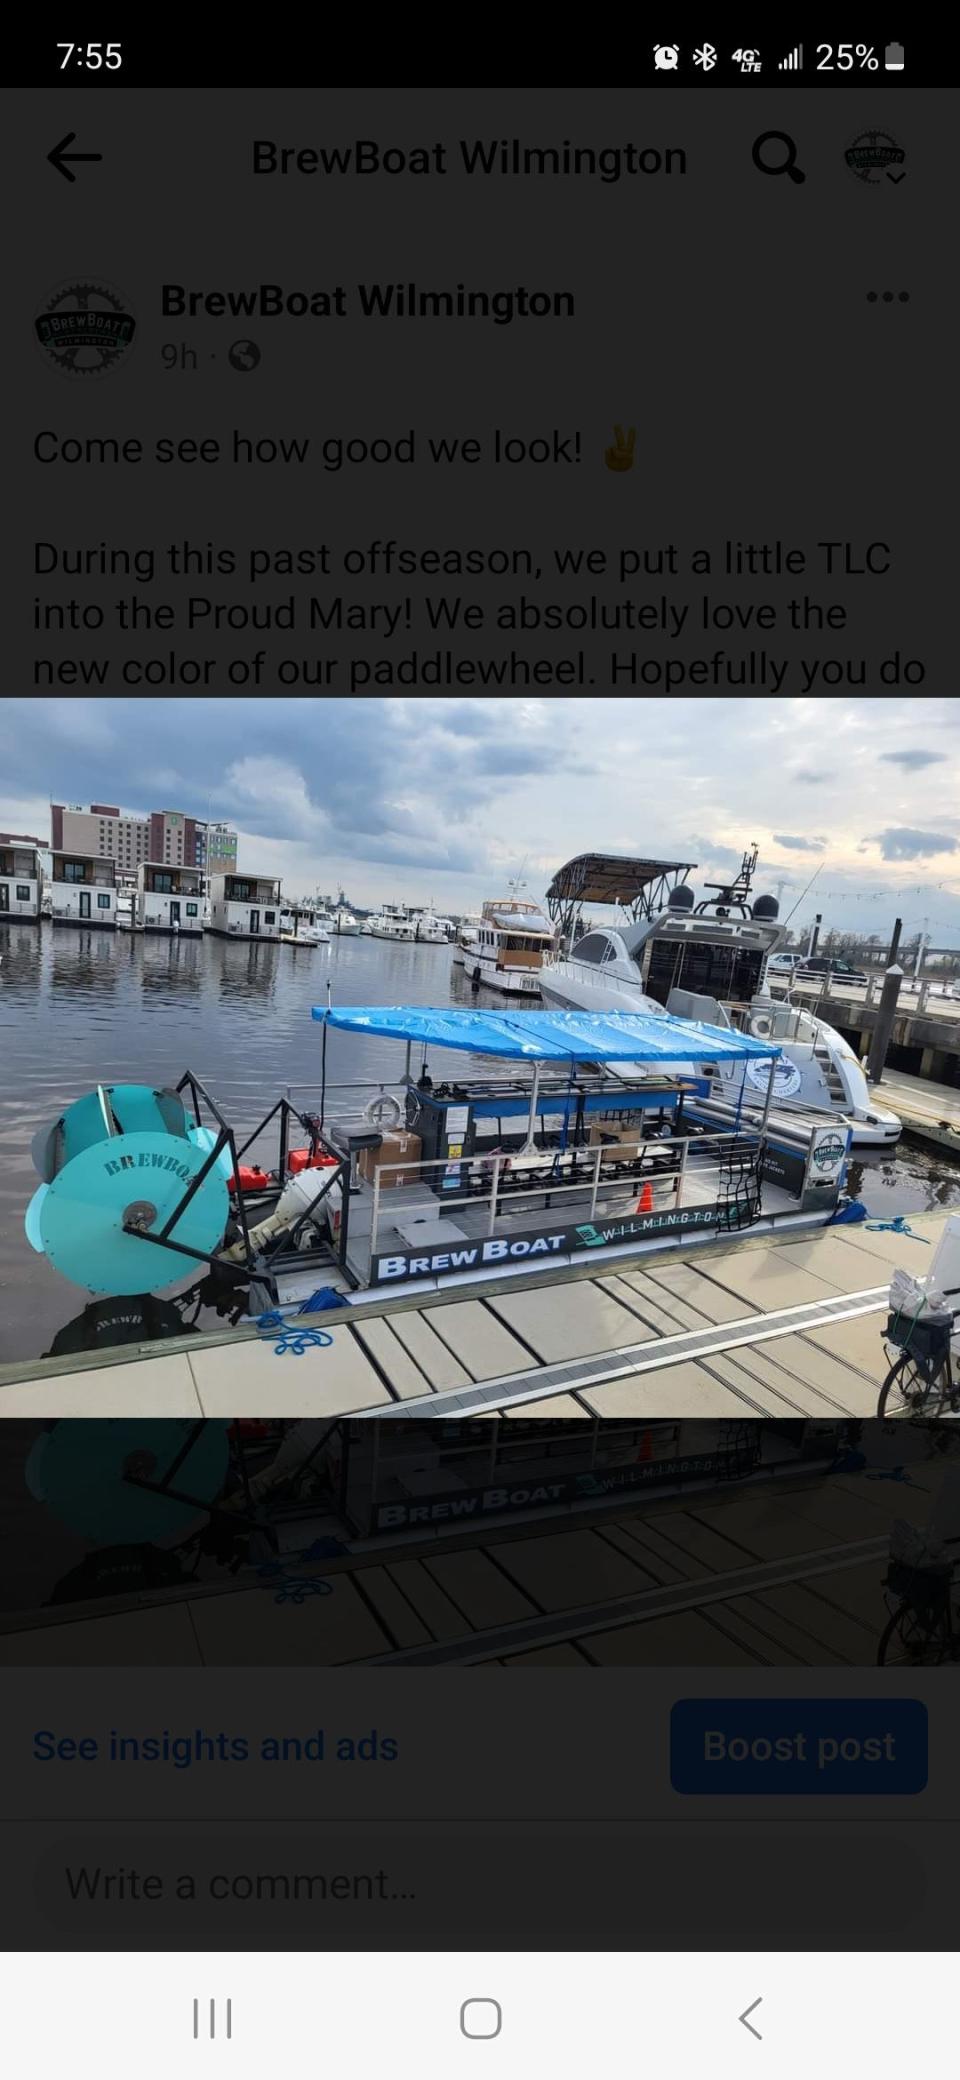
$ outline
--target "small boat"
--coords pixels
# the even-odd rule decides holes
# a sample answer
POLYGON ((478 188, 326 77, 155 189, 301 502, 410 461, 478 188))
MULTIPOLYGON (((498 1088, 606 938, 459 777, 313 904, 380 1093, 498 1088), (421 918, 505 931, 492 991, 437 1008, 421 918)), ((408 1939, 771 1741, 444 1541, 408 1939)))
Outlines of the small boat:
POLYGON ((786 1229, 800 1231, 831 1221, 840 1203, 849 1138, 817 1114, 773 1111, 777 1045, 768 1040, 644 1014, 329 1005, 313 1007, 312 1018, 359 1043, 377 1037, 398 1049, 397 1075, 363 1106, 356 1093, 372 1086, 321 1082, 319 1115, 263 1091, 264 1119, 239 1140, 213 1098, 189 1070, 172 1086, 110 1085, 91 1090, 35 1134, 31 1150, 40 1181, 24 1217, 27 1240, 63 1275, 94 1293, 139 1295, 183 1281, 185 1257, 250 1283, 257 1309, 317 1299, 325 1268, 337 1268, 346 1287, 421 1291, 453 1278, 461 1285, 586 1261, 615 1266, 617 1258, 786 1229), (740 1070, 735 1116, 714 1099, 708 1070, 723 1062, 740 1070), (450 1049, 463 1063, 450 1081, 434 1081, 426 1067, 426 1050, 436 1070, 450 1049), (673 1049, 701 1059, 695 1077, 668 1073, 673 1049))
POLYGON ((360 933, 361 927, 357 917, 345 906, 338 906, 330 915, 330 925, 335 936, 355 936, 360 933))
POLYGON ((314 913, 304 909, 281 910, 280 925, 280 942, 297 946, 314 947, 331 943, 331 934, 324 926, 315 920, 314 913))

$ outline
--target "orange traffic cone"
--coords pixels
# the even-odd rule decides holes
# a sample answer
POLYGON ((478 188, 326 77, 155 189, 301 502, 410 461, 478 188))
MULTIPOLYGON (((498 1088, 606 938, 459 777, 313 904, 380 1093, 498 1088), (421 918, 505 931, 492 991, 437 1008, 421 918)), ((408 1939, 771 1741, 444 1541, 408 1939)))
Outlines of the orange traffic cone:
POLYGON ((653 1211, 653 1199, 652 1184, 648 1181, 643 1186, 639 1200, 634 1213, 641 1214, 653 1211))

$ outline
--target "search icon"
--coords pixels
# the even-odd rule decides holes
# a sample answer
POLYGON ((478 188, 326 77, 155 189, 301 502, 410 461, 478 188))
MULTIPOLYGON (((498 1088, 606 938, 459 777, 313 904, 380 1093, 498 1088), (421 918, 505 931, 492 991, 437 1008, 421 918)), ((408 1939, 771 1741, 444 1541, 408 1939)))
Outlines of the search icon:
POLYGON ((783 132, 772 130, 761 134, 754 142, 752 149, 753 161, 758 171, 775 177, 786 173, 792 182, 799 185, 805 183, 806 175, 797 164, 797 146, 792 137, 783 132), (765 154, 765 148, 771 145, 784 148, 784 154, 778 151, 773 161, 765 154))

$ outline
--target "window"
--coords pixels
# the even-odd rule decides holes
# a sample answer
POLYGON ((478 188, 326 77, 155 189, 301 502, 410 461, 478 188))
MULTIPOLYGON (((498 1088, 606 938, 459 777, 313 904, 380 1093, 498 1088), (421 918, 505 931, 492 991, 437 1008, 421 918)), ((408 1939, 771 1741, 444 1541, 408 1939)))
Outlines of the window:
POLYGON ((158 870, 153 877, 154 891, 158 893, 172 893, 172 874, 158 870))
POLYGON ((198 914, 198 904, 195 902, 187 902, 186 907, 186 913, 188 917, 196 917, 198 914))
POLYGON ((98 909, 110 909, 111 898, 109 894, 99 894, 97 899, 98 909))
POLYGON ((83 863, 78 861, 64 861, 63 876, 64 881, 72 883, 83 883, 85 876, 85 867, 83 863))
POLYGON ((18 885, 16 889, 16 898, 20 901, 30 901, 30 890, 28 885, 18 885))
POLYGON ((611 944, 603 933, 589 933, 573 946, 571 958, 599 965, 607 956, 611 944))
POLYGON ((275 924, 276 913, 272 910, 265 910, 264 915, 265 924, 270 925, 275 924))

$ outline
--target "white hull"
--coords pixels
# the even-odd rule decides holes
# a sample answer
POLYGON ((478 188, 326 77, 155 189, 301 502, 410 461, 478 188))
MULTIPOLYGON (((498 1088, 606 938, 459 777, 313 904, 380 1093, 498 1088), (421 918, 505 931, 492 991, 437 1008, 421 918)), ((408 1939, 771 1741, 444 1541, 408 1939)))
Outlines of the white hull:
POLYGON ((479 969, 479 985, 505 994, 535 998, 541 997, 541 970, 502 968, 491 958, 471 954, 466 963, 466 969, 470 979, 474 979, 475 971, 479 969))
MULTIPOLYGON (((801 1042, 776 1035, 784 1063, 791 1065, 794 1088, 791 1092, 774 1091, 777 1111, 816 1110, 850 1129, 853 1148, 864 1149, 894 1146, 903 1128, 898 1116, 875 1105, 856 1057, 835 1029, 808 1016, 811 1038, 801 1042)), ((644 993, 641 982, 611 973, 610 966, 591 968, 575 959, 556 961, 545 968, 539 981, 545 1005, 593 1011, 663 1011, 644 993)), ((756 999, 753 1014, 762 1020, 765 1012, 787 1016, 788 1007, 756 999)), ((740 1069, 720 1070, 720 1078, 739 1088, 740 1069)), ((670 1064, 671 1072, 695 1070, 696 1064, 670 1064)), ((758 1084, 756 1094, 762 1100, 763 1092, 758 1084)))

